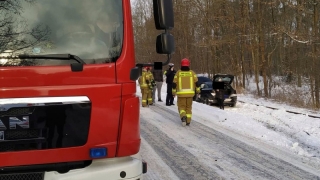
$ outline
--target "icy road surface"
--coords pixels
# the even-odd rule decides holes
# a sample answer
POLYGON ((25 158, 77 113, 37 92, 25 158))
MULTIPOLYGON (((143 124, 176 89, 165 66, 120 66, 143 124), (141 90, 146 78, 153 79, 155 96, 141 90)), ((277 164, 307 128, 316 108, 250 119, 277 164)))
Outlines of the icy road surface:
MULTIPOLYGON (((154 180, 172 180, 181 179, 185 180, 230 179, 244 180, 253 179, 286 179, 290 180, 301 179, 310 179, 320 180, 319 164, 315 164, 314 161, 307 161, 305 158, 263 142, 259 139, 250 137, 219 125, 210 123, 212 120, 223 121, 227 121, 227 119, 222 119, 217 115, 212 115, 210 120, 203 114, 193 114, 193 120, 190 127, 182 127, 177 111, 177 106, 166 107, 163 103, 157 103, 156 106, 151 106, 147 108, 141 108, 140 120, 141 126, 141 134, 142 142, 140 151, 143 158, 148 164, 148 172, 144 176, 145 179, 154 180)), ((212 111, 217 111, 216 107, 212 107, 212 111)))

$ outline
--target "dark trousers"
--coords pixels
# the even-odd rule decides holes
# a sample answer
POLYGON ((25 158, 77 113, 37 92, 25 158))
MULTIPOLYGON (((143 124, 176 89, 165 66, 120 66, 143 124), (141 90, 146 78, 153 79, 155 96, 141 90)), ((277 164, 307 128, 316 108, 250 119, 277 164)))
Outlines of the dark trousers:
POLYGON ((220 109, 224 109, 224 99, 219 99, 221 98, 217 99, 218 103, 220 109))
POLYGON ((167 83, 167 92, 166 101, 166 105, 173 105, 174 98, 172 92, 172 83, 167 83))

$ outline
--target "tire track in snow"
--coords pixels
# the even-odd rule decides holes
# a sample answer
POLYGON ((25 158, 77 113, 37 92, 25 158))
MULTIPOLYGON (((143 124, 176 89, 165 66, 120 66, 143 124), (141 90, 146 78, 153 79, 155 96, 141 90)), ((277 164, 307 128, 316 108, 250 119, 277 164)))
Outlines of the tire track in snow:
POLYGON ((146 118, 142 114, 141 123, 141 134, 143 137, 153 148, 162 159, 173 171, 179 179, 186 179, 190 180, 195 179, 195 180, 224 179, 211 169, 199 162, 195 156, 179 145, 171 138, 164 133, 155 126, 147 122, 146 118))
POLYGON ((179 179, 168 165, 164 162, 163 161, 161 157, 159 157, 152 147, 149 144, 143 137, 141 137, 141 141, 140 154, 143 154, 143 158, 147 163, 147 172, 148 173, 144 174, 144 179, 151 180, 157 180, 162 179, 167 180, 165 179, 172 180, 179 180, 179 179))
MULTIPOLYGON (((240 177, 249 179, 253 178, 280 179, 315 179, 320 178, 299 168, 287 162, 270 155, 259 150, 254 147, 245 144, 221 133, 194 121, 193 120, 191 128, 189 127, 191 131, 199 136, 208 140, 208 143, 215 144, 215 145, 223 155, 221 161, 216 163, 216 167, 223 171, 227 178, 231 178, 241 179, 240 177), (243 174, 239 174, 241 171, 243 174)), ((156 113, 161 114, 163 118, 167 118, 172 121, 176 122, 179 117, 177 113, 168 108, 160 106, 151 106, 149 110, 153 110, 155 114, 156 113)), ((166 152, 162 152, 159 154, 166 154, 166 152)), ((185 150, 183 150, 184 153, 189 153, 185 150)), ((176 143, 173 141, 168 144, 176 143)), ((161 131, 158 128, 154 127, 159 131, 161 131)), ((156 147, 161 149, 161 145, 158 147, 156 147)), ((147 122, 145 120, 142 124, 147 122)), ((165 138, 161 136, 160 139, 165 138)), ((173 168, 176 168, 174 164, 173 168)), ((171 163, 170 167, 172 168, 171 163)), ((162 134, 164 133, 158 132, 162 134)))

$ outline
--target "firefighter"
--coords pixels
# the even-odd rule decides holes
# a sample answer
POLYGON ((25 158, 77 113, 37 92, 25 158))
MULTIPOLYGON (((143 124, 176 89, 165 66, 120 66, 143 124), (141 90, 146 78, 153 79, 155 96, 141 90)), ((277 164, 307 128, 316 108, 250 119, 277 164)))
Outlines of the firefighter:
POLYGON ((142 107, 145 107, 152 104, 152 88, 154 87, 151 87, 152 73, 147 72, 150 71, 150 67, 143 67, 142 70, 142 74, 140 78, 139 79, 139 83, 142 95, 142 107), (151 73, 151 77, 150 75, 151 73))
POLYGON ((190 61, 186 58, 185 58, 181 60, 181 69, 177 71, 176 75, 174 76, 173 85, 173 90, 172 88, 173 95, 177 95, 178 99, 177 98, 178 109, 182 123, 183 126, 189 126, 191 121, 192 113, 192 109, 193 97, 195 93, 199 94, 200 92, 200 85, 198 82, 197 84, 198 80, 197 76, 194 71, 190 70, 190 61))
POLYGON ((148 84, 147 102, 148 105, 154 105, 153 101, 154 102, 152 95, 153 93, 153 90, 156 85, 153 74, 151 71, 152 70, 152 66, 147 66, 149 67, 146 67, 148 80, 147 84, 148 84))

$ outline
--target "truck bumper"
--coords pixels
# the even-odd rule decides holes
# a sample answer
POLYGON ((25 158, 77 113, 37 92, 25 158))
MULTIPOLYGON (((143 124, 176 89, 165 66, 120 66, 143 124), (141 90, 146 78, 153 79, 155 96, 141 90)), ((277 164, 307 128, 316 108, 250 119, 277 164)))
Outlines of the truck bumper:
POLYGON ((122 157, 124 158, 101 159, 97 160, 93 160, 91 165, 87 166, 86 168, 73 170, 63 174, 56 172, 46 172, 44 176, 44 180, 107 180, 105 179, 112 180, 116 180, 120 179, 127 180, 143 180, 143 173, 146 173, 147 169, 147 164, 140 159, 133 157, 122 157))

